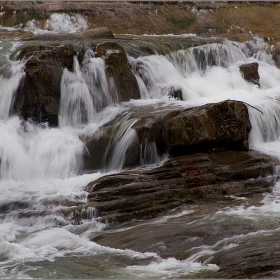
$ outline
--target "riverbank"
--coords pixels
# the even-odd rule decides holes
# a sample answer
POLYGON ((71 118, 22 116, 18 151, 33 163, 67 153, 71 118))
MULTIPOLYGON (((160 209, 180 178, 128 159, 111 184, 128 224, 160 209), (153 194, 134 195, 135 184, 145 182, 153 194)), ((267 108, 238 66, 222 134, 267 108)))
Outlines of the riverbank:
POLYGON ((250 40, 254 35, 263 38, 270 42, 273 41, 278 42, 280 38, 279 25, 280 27, 280 5, 276 2, 202 2, 181 1, 177 2, 120 2, 116 1, 110 2, 69 2, 65 1, 61 2, 18 2, 15 6, 12 1, 0 2, 1 12, 0 24, 9 27, 21 25, 21 28, 30 28, 32 23, 41 28, 46 25, 49 18, 53 13, 66 13, 70 15, 79 14, 86 19, 89 29, 107 26, 115 34, 132 34, 137 35, 150 34, 180 34, 193 33, 199 36, 217 36, 238 41, 250 40))

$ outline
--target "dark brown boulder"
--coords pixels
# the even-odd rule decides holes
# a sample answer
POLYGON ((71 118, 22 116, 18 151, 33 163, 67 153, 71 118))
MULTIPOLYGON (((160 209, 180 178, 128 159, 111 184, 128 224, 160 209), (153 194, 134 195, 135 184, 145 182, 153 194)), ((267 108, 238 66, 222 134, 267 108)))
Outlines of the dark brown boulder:
POLYGON ((175 156, 202 151, 209 151, 219 149, 242 150, 248 148, 248 137, 251 127, 248 112, 246 105, 241 102, 235 101, 226 101, 214 104, 208 104, 197 107, 185 109, 178 109, 172 108, 146 115, 132 126, 136 131, 140 143, 147 142, 156 144, 158 154, 161 155, 167 152, 175 156))
POLYGON ((206 149, 210 149, 218 147, 222 147, 232 149, 239 149, 244 146, 244 141, 248 141, 248 135, 250 131, 251 127, 248 112, 246 105, 241 102, 231 101, 225 101, 215 104, 208 104, 198 107, 187 109, 168 119, 164 123, 164 132, 166 139, 167 150, 172 154, 176 154, 179 155, 185 152, 192 152, 195 150, 206 149))
POLYGON ((36 122, 47 122, 52 126, 58 126, 58 117, 60 97, 60 84, 63 71, 64 68, 72 69, 73 62, 73 58, 76 53, 74 49, 71 45, 63 44, 55 45, 44 46, 44 45, 28 47, 24 48, 19 54, 19 59, 25 58, 27 61, 25 67, 26 76, 22 85, 18 90, 15 100, 13 111, 18 112, 25 120, 29 118, 36 122))
POLYGON ((249 82, 257 85, 260 87, 259 81, 260 77, 258 71, 259 64, 257 63, 247 63, 249 64, 244 64, 240 66, 239 67, 241 72, 244 79, 249 82))
POLYGON ((109 90, 113 98, 114 102, 128 101, 131 99, 140 99, 140 92, 138 84, 136 79, 129 66, 127 56, 125 51, 122 46, 114 42, 104 42, 96 45, 96 51, 98 55, 104 59, 106 67, 106 73, 108 81, 109 86, 109 90))

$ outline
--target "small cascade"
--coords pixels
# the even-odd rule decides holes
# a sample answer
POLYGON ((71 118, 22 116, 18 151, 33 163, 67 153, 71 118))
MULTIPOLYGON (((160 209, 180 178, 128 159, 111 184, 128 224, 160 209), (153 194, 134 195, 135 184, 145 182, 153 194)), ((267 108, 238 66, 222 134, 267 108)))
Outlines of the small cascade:
POLYGON ((63 132, 56 129, 42 128, 26 123, 24 127, 19 118, 15 116, 6 122, 0 121, 1 138, 0 143, 1 173, 0 175, 2 180, 19 180, 23 181, 42 178, 66 178, 78 174, 82 169, 82 157, 84 150, 84 146, 78 137, 68 132, 63 132))
POLYGON ((80 68, 77 58, 75 56, 74 61, 74 70, 72 73, 65 68, 63 74, 61 81, 61 94, 60 111, 59 122, 61 127, 69 126, 78 127, 93 120, 96 113, 96 111, 93 105, 93 101, 89 90, 80 68))
POLYGON ((275 100, 261 100, 263 101, 253 102, 253 103, 258 110, 254 109, 256 108, 249 107, 250 119, 252 127, 249 140, 251 148, 257 149, 279 157, 280 155, 279 151, 280 143, 280 122, 279 124, 280 116, 280 105, 279 101, 275 100))
POLYGON ((117 132, 117 133, 114 137, 112 143, 113 147, 112 156, 109 165, 108 169, 111 170, 121 170, 124 166, 125 161, 130 155, 127 153, 129 149, 134 143, 138 146, 138 141, 137 136, 135 130, 130 127, 136 122, 132 120, 132 121, 129 125, 129 127, 125 127, 125 128, 121 127, 117 132))
POLYGON ((245 61, 249 54, 249 49, 243 44, 228 41, 224 41, 224 43, 218 43, 208 44, 201 46, 191 48, 184 50, 180 50, 176 52, 171 52, 168 56, 169 60, 174 64, 176 68, 182 76, 186 78, 194 72, 199 72, 202 76, 210 67, 217 66, 226 68, 235 63, 241 61, 245 61))
POLYGON ((6 64, 0 68, 0 120, 5 120, 9 117, 10 111, 13 105, 15 93, 20 85, 21 82, 25 75, 24 70, 24 63, 22 62, 12 62, 6 64))
POLYGON ((250 49, 244 44, 226 41, 223 43, 214 43, 196 47, 171 52, 166 55, 152 55, 138 58, 134 60, 131 59, 132 68, 137 79, 141 92, 141 98, 154 98, 173 97, 185 100, 188 100, 199 97, 196 92, 188 83, 188 78, 193 75, 203 76, 210 69, 214 66, 218 67, 227 68, 238 62, 245 62, 250 54, 250 49))
POLYGON ((82 66, 81 71, 86 82, 91 96, 93 101, 93 105, 96 111, 99 112, 105 107, 112 105, 113 101, 112 100, 112 96, 109 94, 107 81, 105 71, 105 65, 102 59, 98 57, 94 57, 94 54, 92 50, 87 50, 85 54, 84 59, 82 66))
POLYGON ((162 55, 150 55, 152 56, 141 57, 137 58, 133 63, 133 69, 138 80, 141 96, 143 98, 151 98, 160 99, 164 97, 172 97, 172 92, 176 91, 182 91, 182 98, 185 100, 197 97, 195 93, 189 89, 188 83, 180 74, 173 64, 169 61, 167 57, 162 55), (139 83, 140 78, 143 81, 139 83))
POLYGON ((147 165, 158 163, 163 160, 164 156, 159 156, 157 150, 156 144, 153 142, 148 142, 146 138, 140 145, 140 165, 144 166, 147 165))

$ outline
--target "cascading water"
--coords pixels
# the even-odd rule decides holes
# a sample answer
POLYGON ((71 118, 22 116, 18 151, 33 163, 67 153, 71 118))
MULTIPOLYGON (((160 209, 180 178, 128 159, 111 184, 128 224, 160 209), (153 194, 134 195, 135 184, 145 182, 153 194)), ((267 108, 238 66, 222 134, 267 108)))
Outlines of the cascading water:
MULTIPOLYGON (((257 41, 247 45, 228 41, 169 52, 165 55, 140 56, 136 58, 129 57, 130 64, 137 79, 141 93, 141 100, 133 100, 114 105, 108 89, 104 62, 91 51, 87 51, 83 63, 79 65, 78 59, 74 58, 73 73, 65 68, 61 82, 61 99, 59 117, 59 127, 55 128, 23 121, 17 116, 9 115, 13 100, 14 94, 24 75, 24 62, 13 62, 0 68, 0 118, 0 142, 1 174, 0 188, 2 195, 0 201, 0 277, 53 277, 61 278, 74 277, 76 268, 82 278, 103 277, 127 278, 134 277, 190 277, 196 274, 219 269, 210 257, 216 253, 222 254, 246 241, 245 237, 224 239, 213 245, 195 246, 179 260, 172 258, 163 258, 157 253, 142 253, 127 249, 115 249, 99 245, 91 240, 94 236, 98 236, 106 226, 95 219, 96 213, 95 209, 84 209, 83 204, 88 200, 84 187, 107 172, 120 171, 123 166, 132 145, 139 146, 140 160, 139 165, 157 164, 165 157, 158 154, 154 143, 145 140, 140 143, 133 127, 144 114, 171 107, 190 107, 228 99, 238 100, 248 103, 252 130, 250 134, 250 147, 271 154, 279 156, 279 129, 280 111, 278 102, 280 86, 280 70, 274 66, 271 55, 266 52, 254 51, 258 44, 266 45, 257 41), (249 62, 259 62, 260 88, 245 81, 240 74, 239 65, 249 62), (83 163, 85 156, 96 157, 99 151, 98 141, 105 142, 109 144, 102 154, 100 169, 88 174, 84 174, 83 163), (89 152, 82 141, 83 137, 95 137, 97 149, 89 152), (77 205, 81 207, 82 223, 76 220, 70 208, 77 205), (105 271, 100 275, 92 268, 94 263, 105 271), (74 264, 73 258, 78 257, 82 260, 79 269, 74 264), (177 100, 173 92, 182 92, 182 100, 177 100), (88 269, 87 262, 92 266, 88 269)), ((177 223, 178 228, 184 224, 191 229, 202 224, 204 218, 212 223, 222 220, 223 215, 236 215, 242 211, 242 207, 233 212, 225 207, 218 214, 207 211, 198 215, 202 219, 189 217, 195 210, 189 211, 158 221, 156 225, 149 224, 143 225, 148 227, 167 226, 167 221, 177 223), (182 222, 184 216, 188 223, 182 222)), ((112 233, 116 235, 122 233, 121 229, 112 233)), ((160 244, 159 251, 165 249, 160 244)))

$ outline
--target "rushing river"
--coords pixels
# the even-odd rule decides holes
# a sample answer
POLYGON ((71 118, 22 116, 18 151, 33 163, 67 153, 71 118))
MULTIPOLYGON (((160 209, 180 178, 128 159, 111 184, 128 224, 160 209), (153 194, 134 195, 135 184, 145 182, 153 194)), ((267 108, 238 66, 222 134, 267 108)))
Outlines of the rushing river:
MULTIPOLYGON (((14 39, 0 41, 0 119, 0 177, 0 278, 184 278, 209 277, 219 270, 221 263, 234 266, 237 259, 242 263, 260 254, 275 255, 279 248, 280 226, 280 184, 276 183, 273 193, 250 199, 233 197, 217 202, 179 208, 162 217, 145 221, 135 221, 122 225, 101 224, 95 217, 95 209, 87 209, 86 218, 78 225, 62 212, 75 205, 82 205, 88 200, 84 188, 87 184, 106 174, 120 171, 126 150, 136 135, 131 127, 134 119, 127 117, 171 106, 189 107, 227 100, 238 100, 251 104, 248 108, 252 125, 249 141, 249 147, 280 158, 280 105, 280 71, 275 65, 271 55, 271 47, 258 38, 251 42, 242 44, 225 40, 221 43, 210 43, 200 47, 172 50, 164 55, 157 54, 146 56, 129 54, 129 60, 141 90, 141 99, 114 105, 108 92, 103 61, 88 51, 83 65, 79 65, 78 60, 74 58, 74 72, 64 70, 61 83, 61 99, 58 128, 50 128, 45 124, 37 125, 31 122, 24 122, 10 112, 16 90, 24 76, 24 61, 10 61, 9 56, 20 46, 28 43, 14 39), (94 134, 103 124, 113 122, 117 130, 112 156, 101 169, 88 173, 83 172, 83 159, 86 152, 80 136, 94 134), (239 65, 255 61, 259 64, 260 88, 245 81, 240 74, 239 65), (170 87, 182 89, 183 101, 170 98, 167 93, 170 87)), ((47 32, 73 32, 86 29, 87 25, 83 18, 54 14, 47 23, 45 30, 36 28, 35 22, 31 22, 24 28, 37 34, 47 32)), ((147 148, 142 164, 158 165, 168 157, 157 155, 153 146, 147 148)), ((18 28, 1 28, 2 33, 18 32, 18 28)), ((173 36, 173 40, 195 36, 186 34, 180 37, 173 36)), ((225 273, 222 277, 234 277, 225 273)))

